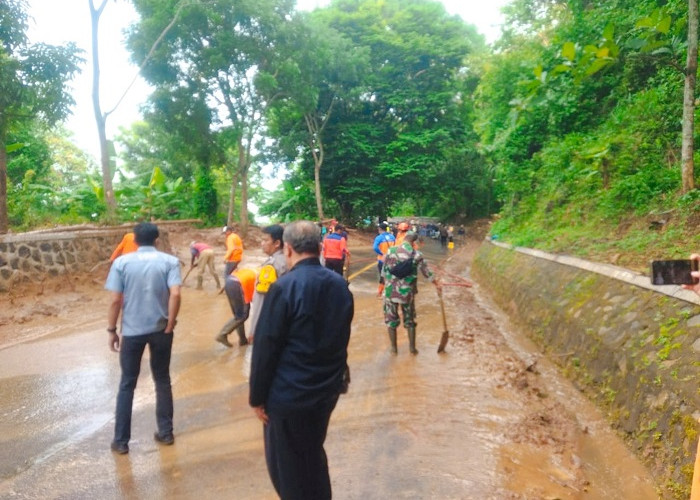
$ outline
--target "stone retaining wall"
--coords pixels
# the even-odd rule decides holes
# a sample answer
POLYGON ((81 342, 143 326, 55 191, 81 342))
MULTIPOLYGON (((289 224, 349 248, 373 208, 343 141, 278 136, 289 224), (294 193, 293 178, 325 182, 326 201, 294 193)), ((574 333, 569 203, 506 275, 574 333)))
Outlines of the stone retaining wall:
MULTIPOLYGON (((48 277, 55 277, 65 273, 88 272, 100 263, 107 261, 125 233, 133 229, 133 225, 113 227, 93 227, 79 226, 57 230, 44 230, 18 234, 0 235, 0 292, 6 292, 19 283, 39 282, 48 277)), ((161 235, 157 244, 158 248, 171 251, 167 231, 182 221, 162 221, 157 223, 161 235)))
POLYGON ((663 490, 663 498, 688 498, 698 436, 700 361, 700 306, 699 296, 675 286, 653 287, 648 277, 617 267, 592 263, 578 259, 518 248, 487 241, 482 246, 473 264, 472 274, 481 287, 487 289, 499 305, 542 349, 607 415, 612 426, 619 431, 656 477, 663 490))

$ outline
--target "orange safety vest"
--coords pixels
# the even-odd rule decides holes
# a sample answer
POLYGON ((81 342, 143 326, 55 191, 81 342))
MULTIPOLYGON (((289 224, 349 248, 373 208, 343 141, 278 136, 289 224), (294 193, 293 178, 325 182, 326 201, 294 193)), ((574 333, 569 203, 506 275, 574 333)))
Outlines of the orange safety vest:
POLYGON ((226 241, 226 245, 227 251, 224 258, 225 262, 240 262, 242 258, 243 246, 242 240, 237 234, 232 232, 227 236, 226 241))
POLYGON ((335 259, 342 260, 345 256, 351 254, 347 248, 346 240, 337 233, 332 233, 325 237, 323 241, 323 256, 327 259, 335 259))
POLYGON ((377 254, 377 260, 379 261, 383 261, 386 255, 391 247, 394 246, 395 242, 394 241, 390 241, 385 239, 378 245, 379 249, 382 253, 381 255, 377 254))
POLYGON ((243 293, 245 303, 249 304, 252 300, 255 289, 255 283, 257 275, 253 269, 241 268, 234 271, 230 274, 239 280, 243 293))

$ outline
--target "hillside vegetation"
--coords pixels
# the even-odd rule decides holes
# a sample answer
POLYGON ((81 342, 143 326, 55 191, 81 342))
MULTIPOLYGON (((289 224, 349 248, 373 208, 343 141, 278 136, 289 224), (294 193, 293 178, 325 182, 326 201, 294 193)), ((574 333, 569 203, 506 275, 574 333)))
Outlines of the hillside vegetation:
POLYGON ((688 3, 679 1, 522 1, 516 1, 508 8, 510 23, 481 81, 480 129, 483 147, 496 169, 495 189, 502 203, 500 220, 493 226, 493 234, 513 244, 572 254, 646 271, 650 258, 683 257, 700 249, 698 230, 698 191, 684 188, 681 176, 681 140, 684 74, 687 45, 688 3))

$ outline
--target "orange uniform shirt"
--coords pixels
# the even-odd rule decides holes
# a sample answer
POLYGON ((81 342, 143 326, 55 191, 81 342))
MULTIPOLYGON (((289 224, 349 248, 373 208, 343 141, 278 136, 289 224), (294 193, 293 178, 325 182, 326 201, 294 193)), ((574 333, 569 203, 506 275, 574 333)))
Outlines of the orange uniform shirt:
POLYGON ((344 259, 345 255, 351 254, 347 248, 346 240, 337 233, 332 233, 325 237, 323 244, 323 256, 327 259, 344 259))
POLYGON ((243 248, 243 244, 241 238, 237 234, 232 232, 227 236, 226 241, 226 248, 227 250, 224 259, 227 262, 240 262, 242 258, 243 248))
POLYGON ((110 258, 112 262, 118 257, 122 255, 136 251, 138 249, 138 245, 135 242, 135 236, 133 232, 128 232, 130 233, 126 233, 118 245, 115 249, 110 258))
POLYGON ((243 292, 245 304, 249 304, 252 300, 255 289, 255 284, 257 276, 257 273, 253 270, 245 268, 241 268, 233 271, 231 275, 237 278, 241 284, 243 292))

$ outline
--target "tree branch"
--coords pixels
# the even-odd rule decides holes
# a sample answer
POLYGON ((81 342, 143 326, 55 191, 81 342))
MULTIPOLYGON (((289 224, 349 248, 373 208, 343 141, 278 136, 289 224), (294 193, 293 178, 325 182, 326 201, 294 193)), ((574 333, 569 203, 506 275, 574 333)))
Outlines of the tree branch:
MULTIPOLYGON (((175 24, 182 10, 186 7, 199 4, 200 2, 183 2, 178 5, 177 9, 170 23, 166 26, 152 45, 148 53, 142 62, 133 78, 115 105, 111 110, 107 111, 104 115, 105 117, 115 111, 133 86, 141 73, 145 66, 150 60, 155 51, 165 36, 175 24)), ((105 4, 108 0, 104 0, 105 4)), ((100 8, 104 8, 104 5, 100 8)))

